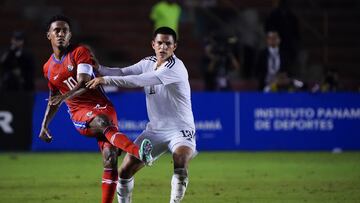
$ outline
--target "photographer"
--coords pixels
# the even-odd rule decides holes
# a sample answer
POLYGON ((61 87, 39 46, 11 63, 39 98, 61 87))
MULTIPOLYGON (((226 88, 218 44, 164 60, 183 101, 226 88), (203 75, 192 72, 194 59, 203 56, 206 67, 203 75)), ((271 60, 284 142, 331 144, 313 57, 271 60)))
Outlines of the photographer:
POLYGON ((205 86, 206 90, 230 90, 231 88, 229 82, 229 72, 233 70, 240 70, 240 64, 237 57, 238 56, 237 49, 237 37, 230 37, 219 35, 211 34, 205 44, 205 56, 203 60, 205 86))
POLYGON ((0 63, 0 91, 34 91, 34 62, 33 55, 28 51, 24 49, 25 38, 23 32, 17 32, 17 31, 12 34, 10 48, 1 56, 0 63))

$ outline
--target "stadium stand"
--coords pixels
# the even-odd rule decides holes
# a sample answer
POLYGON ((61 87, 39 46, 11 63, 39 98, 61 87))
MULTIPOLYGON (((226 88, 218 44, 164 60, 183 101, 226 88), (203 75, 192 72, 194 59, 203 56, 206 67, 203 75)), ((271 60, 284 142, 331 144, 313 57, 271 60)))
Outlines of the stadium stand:
MULTIPOLYGON (((44 26, 46 19, 57 12, 61 12, 69 16, 75 21, 74 30, 77 36, 75 40, 87 43, 94 48, 96 54, 102 63, 110 65, 125 65, 138 61, 141 57, 152 53, 149 40, 152 27, 149 17, 150 8, 157 1, 153 0, 139 2, 128 0, 105 0, 100 2, 95 0, 77 0, 56 2, 44 0, 39 0, 28 2, 24 0, 15 1, 9 0, 2 0, 0 4, 0 21, 1 25, 0 40, 0 49, 4 50, 8 45, 8 39, 13 30, 24 30, 27 34, 28 41, 37 59, 37 90, 43 90, 47 89, 41 74, 41 66, 50 52, 49 44, 45 39, 44 26)), ((294 11, 300 21, 303 52, 302 58, 307 59, 303 69, 299 70, 299 77, 305 81, 311 83, 320 80, 325 66, 338 71, 344 90, 358 90, 360 74, 359 67, 360 27, 358 26, 360 15, 358 11, 360 5, 357 0, 326 0, 308 1, 293 1, 294 11)), ((180 23, 180 46, 176 53, 186 62, 190 73, 191 83, 194 90, 202 90, 204 86, 201 77, 199 66, 202 53, 201 40, 196 38, 193 33, 194 24, 189 21, 180 23)), ((234 0, 223 0, 218 2, 218 6, 231 9, 237 12, 247 8, 252 8, 258 11, 263 21, 271 10, 272 1, 234 0)), ((237 90, 256 90, 256 84, 251 80, 240 81, 234 80, 232 86, 237 90)))

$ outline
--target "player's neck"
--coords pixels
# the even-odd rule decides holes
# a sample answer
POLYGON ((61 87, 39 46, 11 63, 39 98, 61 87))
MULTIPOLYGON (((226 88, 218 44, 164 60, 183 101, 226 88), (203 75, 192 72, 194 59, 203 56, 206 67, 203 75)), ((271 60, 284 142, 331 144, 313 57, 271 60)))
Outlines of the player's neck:
POLYGON ((64 50, 58 48, 54 48, 56 49, 53 49, 54 56, 57 60, 61 60, 62 56, 66 54, 66 49, 62 49, 64 50))
POLYGON ((160 67, 164 62, 165 61, 160 61, 158 60, 156 64, 156 66, 155 70, 157 70, 159 67, 160 69, 160 67))
POLYGON ((159 57, 157 57, 156 68, 157 69, 170 58, 171 57, 169 57, 165 59, 163 59, 159 57))

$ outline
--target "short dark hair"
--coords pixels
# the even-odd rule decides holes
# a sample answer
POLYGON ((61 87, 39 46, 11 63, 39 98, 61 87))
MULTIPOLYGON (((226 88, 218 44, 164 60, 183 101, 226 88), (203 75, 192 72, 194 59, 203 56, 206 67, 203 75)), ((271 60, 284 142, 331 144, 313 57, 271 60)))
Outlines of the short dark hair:
POLYGON ((70 18, 67 17, 67 16, 60 14, 56 15, 54 15, 54 16, 50 18, 46 25, 47 31, 49 30, 52 23, 56 21, 62 21, 66 22, 69 26, 70 30, 71 28, 71 22, 70 18))
POLYGON ((177 42, 177 37, 176 33, 172 28, 168 27, 160 27, 156 29, 153 34, 153 39, 158 35, 156 34, 161 34, 172 35, 173 38, 175 43, 177 42))

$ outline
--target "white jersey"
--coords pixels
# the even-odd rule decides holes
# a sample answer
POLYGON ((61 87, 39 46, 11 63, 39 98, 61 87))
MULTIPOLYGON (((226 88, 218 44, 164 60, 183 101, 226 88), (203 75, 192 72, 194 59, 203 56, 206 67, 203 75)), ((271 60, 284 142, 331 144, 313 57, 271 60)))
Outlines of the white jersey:
MULTIPOLYGON (((188 130, 195 131, 194 121, 191 104, 191 92, 188 77, 188 73, 182 61, 173 55, 156 69, 156 56, 147 57, 133 65, 122 69, 115 74, 123 76, 104 76, 106 84, 128 87, 144 87, 146 98, 147 111, 149 119, 146 129, 147 130, 159 133, 163 132, 188 130)), ((99 70, 101 74, 114 75, 106 71, 104 66, 103 70, 99 70)))

